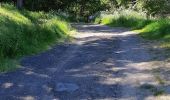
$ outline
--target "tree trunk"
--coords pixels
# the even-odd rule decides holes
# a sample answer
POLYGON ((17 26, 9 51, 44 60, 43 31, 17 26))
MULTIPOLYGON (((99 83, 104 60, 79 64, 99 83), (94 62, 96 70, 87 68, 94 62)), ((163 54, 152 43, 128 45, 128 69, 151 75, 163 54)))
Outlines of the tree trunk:
POLYGON ((23 0, 17 0, 17 7, 18 9, 22 9, 23 7, 23 0))
POLYGON ((34 6, 35 4, 34 0, 33 0, 31 6, 31 10, 33 11, 34 10, 34 6))

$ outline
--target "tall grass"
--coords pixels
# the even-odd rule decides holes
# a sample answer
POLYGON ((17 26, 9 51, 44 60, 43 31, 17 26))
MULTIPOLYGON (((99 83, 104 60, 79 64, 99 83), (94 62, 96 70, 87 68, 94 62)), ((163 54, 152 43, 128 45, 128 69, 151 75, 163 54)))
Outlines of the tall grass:
POLYGON ((99 23, 115 27, 127 27, 132 29, 133 30, 139 30, 140 36, 141 36, 148 39, 159 39, 164 38, 169 39, 170 37, 170 19, 168 18, 161 19, 155 18, 147 18, 145 13, 141 12, 140 13, 132 10, 125 10, 125 9, 123 10, 116 11, 112 14, 108 15, 103 15, 99 17, 96 18, 95 23, 99 23))
POLYGON ((153 21, 148 19, 147 20, 145 13, 139 13, 135 11, 131 10, 117 10, 119 11, 115 11, 113 14, 107 15, 103 15, 99 18, 96 18, 95 23, 101 22, 101 24, 103 24, 116 27, 129 27, 134 29, 141 28, 150 23, 151 22, 153 21), (100 18, 100 22, 99 20, 100 18))
POLYGON ((170 37, 170 19, 161 19, 157 20, 153 22, 148 25, 147 25, 144 27, 138 32, 142 33, 140 35, 145 38, 150 39, 169 39, 170 37))
POLYGON ((14 6, 7 4, 3 4, 0 8, 0 48, 1 46, 0 53, 0 71, 7 71, 15 68, 16 63, 16 59, 17 59, 24 55, 33 54, 44 50, 55 43, 60 39, 69 37, 70 25, 63 19, 53 14, 41 12, 32 12, 25 10, 20 11, 15 8, 14 6))

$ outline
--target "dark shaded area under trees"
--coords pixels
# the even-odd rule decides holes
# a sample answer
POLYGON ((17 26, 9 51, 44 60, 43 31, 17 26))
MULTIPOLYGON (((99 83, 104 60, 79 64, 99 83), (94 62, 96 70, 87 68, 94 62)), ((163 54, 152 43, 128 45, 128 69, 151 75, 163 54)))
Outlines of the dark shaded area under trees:
POLYGON ((70 14, 71 19, 87 20, 89 16, 99 11, 105 10, 109 10, 110 9, 113 2, 111 1, 113 0, 3 0, 0 2, 6 2, 15 4, 19 9, 24 8, 33 11, 42 11, 49 12, 47 11, 63 12, 68 14, 69 16, 70 14))
POLYGON ((146 12, 148 16, 155 16, 157 15, 163 17, 168 14, 170 13, 169 8, 170 10, 170 1, 168 0, 1 0, 1 2, 6 2, 15 4, 19 9, 24 8, 33 11, 46 11, 44 12, 52 11, 60 14, 61 12, 67 14, 72 21, 88 21, 89 16, 93 15, 98 12, 103 11, 110 11, 121 7, 125 8, 129 8, 133 9, 137 11, 142 11, 146 12))

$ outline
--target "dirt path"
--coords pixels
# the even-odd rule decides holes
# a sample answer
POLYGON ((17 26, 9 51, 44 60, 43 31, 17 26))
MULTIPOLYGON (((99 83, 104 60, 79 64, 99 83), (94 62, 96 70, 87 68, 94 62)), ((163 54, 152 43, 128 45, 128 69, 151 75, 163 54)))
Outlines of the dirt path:
POLYGON ((100 25, 80 24, 73 24, 78 30, 78 34, 75 35, 75 40, 71 43, 67 43, 63 45, 59 45, 46 52, 37 55, 24 58, 21 61, 22 68, 16 71, 0 75, 0 100, 146 100, 155 100, 150 91, 142 88, 151 88, 150 84, 154 85, 158 84, 154 80, 154 78, 150 71, 153 68, 151 58, 147 51, 146 44, 134 33, 127 30, 129 29, 119 28, 112 28, 105 26, 100 25))

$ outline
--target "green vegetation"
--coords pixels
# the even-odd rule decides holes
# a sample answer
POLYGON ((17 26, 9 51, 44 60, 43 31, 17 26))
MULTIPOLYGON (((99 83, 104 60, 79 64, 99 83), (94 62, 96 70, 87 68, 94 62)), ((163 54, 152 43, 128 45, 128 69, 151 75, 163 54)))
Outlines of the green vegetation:
POLYGON ((35 11, 46 11, 44 12, 54 11, 60 14, 63 14, 69 18, 70 20, 75 21, 88 21, 88 17, 93 14, 99 11, 109 9, 111 8, 114 0, 1 0, 0 3, 3 2, 16 4, 17 8, 24 8, 28 10, 35 11))
POLYGON ((159 19, 155 21, 146 26, 140 31, 141 35, 142 36, 148 39, 161 39, 161 38, 165 39, 169 39, 170 37, 170 19, 159 19))
POLYGON ((112 10, 108 11, 107 13, 107 14, 101 14, 95 19, 95 23, 99 23, 111 26, 118 27, 127 27, 132 29, 133 30, 138 30, 141 36, 147 39, 156 39, 169 40, 170 36, 170 21, 169 17, 170 11, 169 12, 170 6, 170 2, 167 0, 114 0, 116 1, 115 5, 112 10), (108 12, 110 13, 109 15, 108 12))
POLYGON ((140 86, 141 89, 148 90, 155 96, 158 96, 166 94, 164 93, 166 92, 162 89, 159 89, 159 88, 153 85, 149 84, 144 84, 140 86))
POLYGON ((157 90, 155 91, 154 92, 154 96, 160 96, 165 94, 165 91, 163 90, 157 90))
POLYGON ((22 11, 17 10, 14 6, 6 4, 2 4, 0 8, 0 48, 1 46, 0 53, 0 71, 8 71, 17 67, 17 59, 23 56, 24 55, 32 54, 48 49, 48 47, 54 44, 61 39, 69 37, 70 25, 65 20, 60 17, 53 14, 41 12, 33 12, 25 10, 20 10, 22 11))
POLYGON ((147 18, 146 14, 144 13, 140 13, 136 11, 132 10, 124 10, 120 11, 115 11, 114 14, 106 15, 101 15, 101 16, 96 18, 95 23, 99 23, 111 26, 118 27, 127 27, 132 29, 133 30, 138 30, 138 31, 142 37, 149 39, 161 39, 163 38, 167 40, 170 38, 170 19, 166 18, 163 19, 159 18, 147 18))
POLYGON ((99 23, 99 21, 102 25, 103 24, 116 27, 129 27, 133 29, 138 29, 142 28, 148 24, 152 22, 152 20, 148 20, 145 16, 145 14, 139 14, 138 12, 130 10, 123 10, 121 11, 116 11, 112 14, 108 15, 101 15, 101 17, 97 18, 95 21, 95 23, 99 23))

